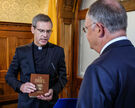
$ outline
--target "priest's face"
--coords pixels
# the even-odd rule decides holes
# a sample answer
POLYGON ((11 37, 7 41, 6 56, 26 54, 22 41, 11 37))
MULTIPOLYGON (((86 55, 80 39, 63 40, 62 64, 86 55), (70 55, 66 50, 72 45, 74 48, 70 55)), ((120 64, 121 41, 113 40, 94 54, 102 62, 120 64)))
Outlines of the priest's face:
POLYGON ((38 46, 42 46, 46 45, 50 37, 52 30, 52 26, 51 22, 48 22, 38 21, 36 25, 36 27, 32 27, 31 30, 34 35, 34 43, 38 46))

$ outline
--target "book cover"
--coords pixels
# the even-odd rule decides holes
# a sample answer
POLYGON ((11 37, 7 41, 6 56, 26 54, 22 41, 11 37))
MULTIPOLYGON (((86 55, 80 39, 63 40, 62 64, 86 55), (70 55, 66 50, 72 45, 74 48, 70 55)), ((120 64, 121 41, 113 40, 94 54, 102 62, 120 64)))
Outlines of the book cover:
POLYGON ((49 86, 49 75, 47 74, 31 74, 30 81, 31 83, 35 84, 37 90, 35 92, 29 93, 29 97, 34 98, 39 95, 42 95, 48 92, 49 86))

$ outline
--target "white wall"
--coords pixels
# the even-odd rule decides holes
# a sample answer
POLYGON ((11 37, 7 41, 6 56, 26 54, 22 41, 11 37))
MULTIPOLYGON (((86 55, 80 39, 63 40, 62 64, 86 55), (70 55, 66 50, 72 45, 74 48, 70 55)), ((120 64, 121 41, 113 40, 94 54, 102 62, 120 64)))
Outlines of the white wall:
POLYGON ((131 11, 133 12, 127 12, 128 17, 128 21, 127 34, 128 39, 131 40, 131 41, 134 45, 135 47, 135 11, 131 11))

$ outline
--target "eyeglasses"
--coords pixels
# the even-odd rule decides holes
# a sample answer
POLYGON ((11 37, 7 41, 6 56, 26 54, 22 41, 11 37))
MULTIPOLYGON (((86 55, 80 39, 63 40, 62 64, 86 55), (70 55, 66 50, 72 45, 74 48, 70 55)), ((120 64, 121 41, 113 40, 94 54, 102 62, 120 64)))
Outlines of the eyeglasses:
POLYGON ((91 24, 86 27, 83 27, 83 32, 86 33, 88 32, 88 28, 94 24, 97 24, 95 22, 91 24))
POLYGON ((39 29, 35 27, 33 28, 37 29, 40 33, 44 33, 49 34, 53 31, 51 30, 47 30, 39 29))

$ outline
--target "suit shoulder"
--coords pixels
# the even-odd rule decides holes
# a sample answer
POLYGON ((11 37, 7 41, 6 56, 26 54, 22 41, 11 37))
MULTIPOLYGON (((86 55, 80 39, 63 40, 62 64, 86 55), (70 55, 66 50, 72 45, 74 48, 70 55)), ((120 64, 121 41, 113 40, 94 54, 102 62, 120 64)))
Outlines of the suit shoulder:
POLYGON ((65 49, 57 45, 50 43, 49 44, 49 48, 54 48, 55 49, 62 50, 65 49))
POLYGON ((17 47, 16 50, 24 50, 32 46, 32 43, 24 45, 22 45, 17 47))

